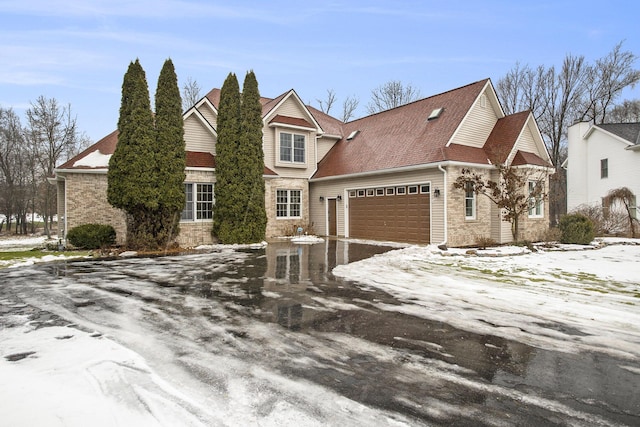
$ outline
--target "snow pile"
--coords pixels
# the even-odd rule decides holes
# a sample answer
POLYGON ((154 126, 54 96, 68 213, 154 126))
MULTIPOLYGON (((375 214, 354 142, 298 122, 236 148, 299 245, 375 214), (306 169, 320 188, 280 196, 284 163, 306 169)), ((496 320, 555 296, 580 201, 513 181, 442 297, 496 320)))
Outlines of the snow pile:
POLYGON ((95 150, 74 163, 73 167, 78 167, 82 166, 94 168, 104 168, 108 167, 111 156, 111 154, 102 154, 99 150, 95 150))
POLYGON ((311 244, 320 243, 324 242, 324 239, 317 236, 311 235, 299 235, 301 236, 296 236, 291 238, 291 242, 293 243, 302 244, 311 244))

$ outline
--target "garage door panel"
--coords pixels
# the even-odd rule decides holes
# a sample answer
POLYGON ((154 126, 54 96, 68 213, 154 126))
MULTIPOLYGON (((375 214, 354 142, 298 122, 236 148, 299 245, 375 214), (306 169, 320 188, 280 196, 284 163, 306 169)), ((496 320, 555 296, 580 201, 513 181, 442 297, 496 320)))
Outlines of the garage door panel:
POLYGON ((356 238, 362 238, 378 240, 404 241, 414 243, 430 243, 430 199, 429 194, 412 194, 410 195, 391 195, 368 197, 354 197, 349 199, 349 214, 350 236, 356 238))

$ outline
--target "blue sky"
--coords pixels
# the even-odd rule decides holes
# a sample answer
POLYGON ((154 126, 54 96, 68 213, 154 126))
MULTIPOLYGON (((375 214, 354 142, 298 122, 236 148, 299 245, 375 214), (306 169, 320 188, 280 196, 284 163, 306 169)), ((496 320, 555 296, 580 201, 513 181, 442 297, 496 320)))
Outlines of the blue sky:
MULTIPOLYGON (((350 0, 304 2, 300 1, 110 0, 0 0, 0 107, 12 107, 20 116, 41 95, 70 105, 80 128, 95 142, 116 128, 120 104, 122 79, 130 62, 138 57, 146 73, 152 99, 161 66, 167 57, 173 60, 181 87, 188 77, 197 81, 204 94, 213 87, 220 87, 230 71, 237 74, 241 84, 247 70, 255 70, 262 96, 274 97, 293 87, 303 100, 317 107, 316 98, 325 99, 327 88, 335 91, 338 103, 350 95, 361 99, 357 115, 363 116, 372 90, 390 80, 399 80, 420 90, 421 96, 429 96, 489 77, 495 83, 516 64, 559 66, 567 53, 585 56, 589 63, 605 55, 622 40, 624 49, 640 56, 639 6, 629 1, 546 1, 372 1, 350 0)), ((625 92, 625 98, 640 98, 640 87, 625 92)), ((337 117, 341 111, 338 104, 332 111, 337 117)))

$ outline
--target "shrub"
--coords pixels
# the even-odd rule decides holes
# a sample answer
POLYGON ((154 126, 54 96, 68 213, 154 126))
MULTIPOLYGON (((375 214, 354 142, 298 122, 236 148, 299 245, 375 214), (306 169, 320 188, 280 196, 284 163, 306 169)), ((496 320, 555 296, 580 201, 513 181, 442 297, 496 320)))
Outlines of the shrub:
POLYGON ((569 214, 562 217, 559 223, 559 228, 561 232, 560 242, 566 244, 578 244, 587 245, 591 243, 595 236, 594 225, 592 221, 586 216, 579 214, 569 214))
POLYGON ((73 228, 67 233, 67 238, 72 245, 79 248, 96 249, 112 245, 115 243, 116 233, 113 227, 109 225, 99 224, 85 224, 73 228))

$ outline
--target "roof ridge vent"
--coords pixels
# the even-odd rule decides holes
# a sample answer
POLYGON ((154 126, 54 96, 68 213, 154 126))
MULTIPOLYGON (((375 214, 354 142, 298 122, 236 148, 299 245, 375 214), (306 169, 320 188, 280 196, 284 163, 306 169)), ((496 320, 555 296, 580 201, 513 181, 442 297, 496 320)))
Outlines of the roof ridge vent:
POLYGON ((433 110, 430 114, 427 119, 427 121, 429 121, 437 119, 441 115, 445 108, 441 107, 433 110))
POLYGON ((355 130, 351 132, 347 138, 348 142, 349 141, 355 138, 360 132, 359 130, 355 130))

